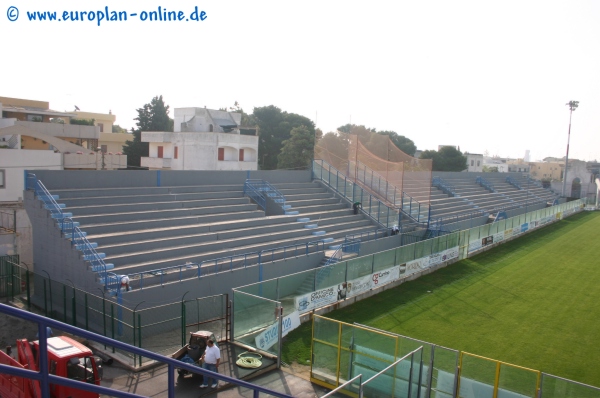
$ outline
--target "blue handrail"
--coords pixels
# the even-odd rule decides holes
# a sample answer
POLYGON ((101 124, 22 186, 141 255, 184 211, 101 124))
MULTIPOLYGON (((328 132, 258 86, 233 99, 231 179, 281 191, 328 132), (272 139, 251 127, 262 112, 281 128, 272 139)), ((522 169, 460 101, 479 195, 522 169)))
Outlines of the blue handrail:
POLYGON ((456 196, 455 190, 455 186, 446 181, 440 177, 439 176, 435 176, 432 180, 432 185, 435 187, 439 188, 445 193, 454 197, 456 196))
POLYGON ((244 185, 243 194, 244 196, 248 196, 249 197, 256 202, 258 206, 262 208, 264 210, 266 210, 266 199, 262 192, 255 187, 251 184, 249 184, 247 180, 244 185))
POLYGON ((480 176, 476 178, 476 183, 483 187, 491 192, 496 192, 496 191, 493 184, 487 180, 480 176))
POLYGON ((114 290, 117 294, 120 290, 120 277, 113 273, 107 271, 107 265, 104 261, 102 256, 97 252, 93 246, 87 239, 84 232, 79 229, 72 220, 70 213, 64 213, 61 206, 59 205, 41 181, 37 179, 36 174, 28 173, 26 181, 26 189, 34 191, 37 198, 43 202, 46 209, 50 211, 51 217, 58 220, 59 226, 64 237, 71 240, 71 245, 75 246, 83 252, 84 260, 91 262, 93 271, 98 273, 106 290, 114 290))
POLYGON ((274 202, 278 204, 283 208, 285 205, 286 200, 284 195, 271 184, 265 180, 255 179, 247 179, 244 184, 244 195, 247 195, 253 199, 266 211, 266 197, 271 198, 274 202))
POLYGON ((134 394, 57 376, 49 374, 47 347, 47 326, 109 346, 129 352, 136 356, 147 358, 168 365, 168 398, 175 398, 175 379, 174 374, 176 368, 184 369, 190 372, 207 376, 255 391, 253 396, 258 396, 258 392, 283 398, 291 398, 292 396, 221 374, 209 371, 199 367, 140 348, 91 332, 61 322, 2 304, 0 304, 0 313, 2 313, 38 324, 40 349, 39 354, 40 371, 27 370, 0 364, 0 372, 39 381, 43 396, 49 396, 50 383, 74 388, 120 398, 136 398, 142 396, 134 394))
POLYGON ((344 174, 322 160, 313 160, 313 178, 320 180, 350 203, 358 202, 362 203, 361 212, 383 227, 388 228, 398 223, 399 213, 397 209, 391 208, 377 198, 355 183, 344 174), (340 190, 340 183, 342 187, 340 190))

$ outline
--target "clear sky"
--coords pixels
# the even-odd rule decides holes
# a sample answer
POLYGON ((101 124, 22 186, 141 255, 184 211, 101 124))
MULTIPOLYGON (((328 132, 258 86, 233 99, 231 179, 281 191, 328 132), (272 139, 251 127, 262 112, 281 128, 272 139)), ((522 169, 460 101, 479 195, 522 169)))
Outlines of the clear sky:
POLYGON ((238 102, 248 114, 254 107, 270 105, 311 118, 325 133, 349 122, 383 130, 392 130, 413 140, 419 149, 436 149, 439 144, 459 145, 462 151, 520 158, 529 148, 532 160, 565 156, 569 121, 568 100, 580 100, 580 106, 573 115, 569 158, 600 160, 600 0, 388 1, 288 0, 134 1, 0 0, 0 95, 49 101, 52 109, 71 112, 76 104, 82 111, 115 113, 119 125, 129 128, 135 125, 136 109, 161 94, 170 107, 206 107, 216 109, 238 102), (86 13, 84 21, 29 21, 27 11, 56 11, 59 19, 64 11, 96 11, 105 9, 139 14, 124 21, 90 21, 86 13), (143 12, 157 11, 159 6, 169 11, 182 10, 188 20, 195 6, 207 13, 205 21, 140 21, 143 12), (8 20, 10 5, 19 8, 19 18, 13 22, 8 20))

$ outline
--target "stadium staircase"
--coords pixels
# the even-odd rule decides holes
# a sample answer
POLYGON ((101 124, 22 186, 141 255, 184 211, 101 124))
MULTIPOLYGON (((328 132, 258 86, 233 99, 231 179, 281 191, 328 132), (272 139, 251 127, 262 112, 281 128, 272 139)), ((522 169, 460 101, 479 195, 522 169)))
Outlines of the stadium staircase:
MULTIPOLYGON (((189 274, 190 279, 201 273, 199 264, 236 255, 244 266, 256 264, 260 261, 261 251, 268 251, 269 261, 285 257, 284 251, 278 249, 292 246, 303 247, 310 243, 325 250, 334 250, 344 243, 348 235, 369 236, 378 226, 370 219, 362 214, 354 214, 349 204, 317 182, 269 185, 262 192, 281 205, 285 214, 267 217, 257 203, 244 194, 244 187, 240 185, 215 185, 168 187, 86 189, 63 189, 36 195, 38 200, 51 199, 55 204, 45 204, 49 217, 55 219, 65 239, 71 240, 73 250, 81 251, 82 266, 97 274, 97 281, 103 284, 113 294, 118 290, 120 275, 129 275, 135 288, 135 279, 143 274, 162 275, 170 267, 178 267, 189 274)), ((152 286, 152 278, 145 278, 144 288, 152 286)), ((27 186, 37 183, 33 176, 27 186)))

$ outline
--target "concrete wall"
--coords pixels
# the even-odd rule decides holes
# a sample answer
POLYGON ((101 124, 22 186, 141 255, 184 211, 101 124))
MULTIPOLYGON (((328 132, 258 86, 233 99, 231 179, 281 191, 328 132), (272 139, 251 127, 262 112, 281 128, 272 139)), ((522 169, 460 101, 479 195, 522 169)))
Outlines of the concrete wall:
MULTIPOLYGON (((311 172, 307 170, 299 171, 274 170, 270 171, 185 171, 161 170, 152 171, 146 170, 111 170, 102 172, 82 170, 64 170, 56 171, 29 169, 28 171, 34 173, 44 184, 49 190, 56 189, 70 189, 74 187, 78 189, 93 188, 128 187, 184 186, 199 185, 221 185, 238 184, 242 186, 247 178, 265 180, 273 184, 311 182, 311 172)), ((23 172, 20 179, 23 180, 23 172)), ((23 188, 21 188, 21 197, 23 188)))
POLYGON ((49 135, 49 136, 58 137, 82 139, 98 139, 100 136, 100 128, 96 126, 76 125, 53 123, 46 123, 34 122, 20 121, 16 123, 37 132, 49 135))
POLYGON ((34 261, 33 270, 42 275, 48 274, 51 279, 67 283, 67 279, 73 282, 76 287, 92 292, 100 286, 96 281, 96 275, 89 271, 82 259, 80 252, 72 248, 69 240, 64 239, 54 219, 50 218, 48 210, 44 209, 42 201, 35 198, 33 191, 25 191, 24 204, 32 226, 33 255, 34 261))
POLYGON ((99 153, 91 152, 85 152, 81 154, 72 153, 68 154, 67 153, 63 154, 64 158, 64 162, 63 165, 65 169, 78 169, 113 170, 125 168, 127 167, 127 155, 112 155, 99 153))
POLYGON ((0 149, 0 170, 4 170, 5 188, 0 188, 0 202, 15 202, 22 199, 24 187, 24 172, 26 169, 39 168, 55 170, 62 170, 62 154, 51 151, 26 150, 16 149, 0 149))

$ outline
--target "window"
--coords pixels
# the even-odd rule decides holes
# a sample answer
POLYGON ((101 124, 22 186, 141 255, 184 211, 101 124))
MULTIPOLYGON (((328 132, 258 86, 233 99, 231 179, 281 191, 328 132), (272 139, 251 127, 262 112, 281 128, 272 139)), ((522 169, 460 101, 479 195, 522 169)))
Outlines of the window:
POLYGON ((6 188, 5 175, 5 170, 0 170, 0 188, 6 188))
POLYGON ((474 166, 474 160, 471 160, 471 166, 474 166))
POLYGON ((213 124, 210 124, 209 127, 209 132, 213 132, 213 124))
POLYGON ((178 159, 178 148, 176 145, 174 148, 174 157, 172 158, 177 159, 178 159))
POLYGON ((240 149, 239 152, 239 161, 244 161, 244 149, 240 149))
POLYGON ((27 121, 34 122, 41 122, 43 121, 42 116, 38 115, 27 114, 27 121))
POLYGON ((218 161, 223 161, 224 159, 224 148, 218 148, 218 161))
POLYGON ((479 168, 480 164, 480 160, 477 161, 477 165, 479 168))
POLYGON ((158 153, 157 157, 159 158, 163 158, 163 146, 158 146, 158 153))
POLYGON ((99 123, 96 125, 100 128, 100 132, 103 133, 104 131, 104 127, 103 123, 99 123))

